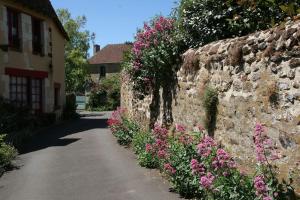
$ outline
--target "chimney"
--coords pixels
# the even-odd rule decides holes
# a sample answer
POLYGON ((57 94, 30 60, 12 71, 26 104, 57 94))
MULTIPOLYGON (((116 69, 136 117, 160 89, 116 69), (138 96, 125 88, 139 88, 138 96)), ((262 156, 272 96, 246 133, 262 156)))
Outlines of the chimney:
POLYGON ((96 44, 95 44, 93 48, 93 55, 95 55, 99 50, 100 52, 100 45, 96 44))

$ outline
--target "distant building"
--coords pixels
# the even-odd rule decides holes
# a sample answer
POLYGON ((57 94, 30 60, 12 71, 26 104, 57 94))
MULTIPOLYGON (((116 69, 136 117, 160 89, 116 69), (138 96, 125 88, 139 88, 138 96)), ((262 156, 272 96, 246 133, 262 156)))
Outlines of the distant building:
POLYGON ((0 0, 0 97, 8 100, 17 106, 25 106, 31 108, 34 113, 47 113, 54 112, 61 115, 65 102, 65 62, 64 57, 66 40, 68 40, 68 36, 57 16, 54 9, 51 4, 50 0, 0 0))
POLYGON ((109 44, 100 50, 100 46, 98 45, 94 45, 94 55, 88 60, 89 64, 89 71, 91 75, 92 80, 97 83, 98 83, 100 79, 110 75, 111 74, 119 73, 121 69, 121 64, 123 60, 123 55, 126 51, 130 51, 133 45, 129 44, 109 44))

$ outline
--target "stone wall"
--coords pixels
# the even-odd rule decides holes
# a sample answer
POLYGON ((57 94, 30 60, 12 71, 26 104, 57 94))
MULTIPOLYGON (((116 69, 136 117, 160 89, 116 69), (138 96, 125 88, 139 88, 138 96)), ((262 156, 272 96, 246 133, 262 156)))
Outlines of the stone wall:
MULTIPOLYGON (((172 111, 174 122, 192 127, 197 124, 203 124, 205 115, 202 100, 205 87, 209 85, 217 89, 219 93, 219 99, 217 125, 214 137, 219 143, 223 145, 234 155, 236 160, 246 169, 251 169, 255 156, 252 139, 253 131, 256 122, 261 122, 267 127, 268 133, 275 142, 282 155, 278 163, 282 175, 286 177, 289 169, 298 170, 296 184, 300 185, 300 178, 299 174, 300 168, 300 21, 288 23, 269 30, 259 32, 243 37, 224 40, 214 42, 195 50, 191 49, 184 53, 183 58, 184 62, 177 74, 178 80, 177 96, 173 101, 172 111)), ((152 97, 148 96, 141 100, 134 98, 130 83, 123 77, 121 105, 127 109, 130 116, 135 120, 147 126, 150 120, 149 106, 152 97)))

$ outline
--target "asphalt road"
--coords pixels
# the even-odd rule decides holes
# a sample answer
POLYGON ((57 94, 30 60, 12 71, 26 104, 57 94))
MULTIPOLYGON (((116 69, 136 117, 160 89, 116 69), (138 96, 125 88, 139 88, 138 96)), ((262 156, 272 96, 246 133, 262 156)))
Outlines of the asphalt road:
POLYGON ((169 192, 169 185, 159 175, 157 171, 145 169, 138 166, 134 155, 131 151, 120 146, 116 142, 116 140, 106 126, 106 120, 108 113, 103 116, 87 116, 75 121, 53 127, 36 137, 26 149, 24 153, 20 155, 16 162, 19 169, 13 170, 3 175, 0 179, 0 199, 3 200, 166 200, 179 199, 178 195, 169 192))

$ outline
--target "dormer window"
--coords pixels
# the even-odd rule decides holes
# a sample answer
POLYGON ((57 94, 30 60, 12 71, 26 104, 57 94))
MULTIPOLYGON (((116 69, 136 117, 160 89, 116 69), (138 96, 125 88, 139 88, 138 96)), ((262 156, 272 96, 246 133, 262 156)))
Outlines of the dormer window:
POLYGON ((36 54, 42 54, 42 21, 36 18, 32 17, 32 41, 33 53, 36 54))
POLYGON ((8 8, 7 11, 8 29, 8 40, 9 44, 8 44, 10 48, 19 50, 20 48, 20 30, 19 26, 20 22, 20 14, 18 11, 8 8))

